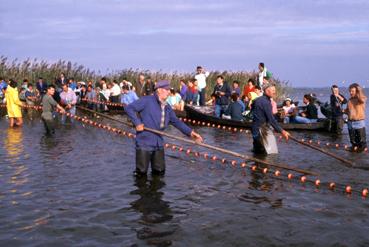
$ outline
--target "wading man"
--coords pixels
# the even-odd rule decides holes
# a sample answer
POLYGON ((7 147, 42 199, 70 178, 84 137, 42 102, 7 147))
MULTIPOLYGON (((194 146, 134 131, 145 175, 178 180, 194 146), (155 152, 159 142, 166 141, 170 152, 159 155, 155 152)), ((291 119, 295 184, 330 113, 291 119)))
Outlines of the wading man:
POLYGON ((253 122, 252 124, 253 150, 255 154, 269 154, 278 153, 278 150, 273 132, 272 133, 271 125, 274 129, 274 130, 282 134, 282 135, 287 141, 290 134, 286 131, 281 128, 274 117, 272 112, 272 108, 271 99, 275 96, 276 90, 274 84, 268 83, 263 85, 264 94, 256 99, 254 101, 252 105, 253 122))
POLYGON ((45 127, 46 133, 46 135, 51 135, 55 133, 55 125, 54 121, 53 114, 55 107, 60 110, 64 115, 65 111, 54 99, 53 96, 55 92, 55 88, 53 85, 49 85, 47 89, 47 91, 42 100, 42 111, 41 117, 45 127))
POLYGON ((155 93, 152 95, 143 97, 125 107, 125 111, 132 121, 136 128, 137 133, 136 138, 136 169, 135 174, 138 176, 143 176, 147 174, 148 167, 151 162, 152 174, 156 174, 163 175, 165 172, 164 145, 163 136, 144 130, 144 127, 146 127, 161 131, 164 131, 167 126, 171 124, 178 129, 184 134, 193 138, 198 142, 202 142, 202 137, 178 119, 170 106, 166 103, 170 90, 170 85, 169 81, 159 81, 155 87, 155 93))

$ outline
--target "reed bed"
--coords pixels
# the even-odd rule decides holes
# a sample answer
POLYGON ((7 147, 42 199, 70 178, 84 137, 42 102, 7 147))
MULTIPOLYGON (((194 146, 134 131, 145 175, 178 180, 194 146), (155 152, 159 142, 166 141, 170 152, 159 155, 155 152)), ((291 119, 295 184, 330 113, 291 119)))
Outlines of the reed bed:
MULTIPOLYGON (((178 89, 180 79, 184 79, 186 81, 194 77, 194 73, 172 72, 141 70, 143 69, 133 69, 133 68, 111 71, 107 74, 103 74, 99 71, 97 72, 79 64, 63 60, 58 60, 57 62, 51 63, 45 60, 40 60, 36 58, 32 59, 31 58, 21 61, 17 59, 10 60, 5 56, 0 56, 0 77, 8 79, 13 79, 21 83, 24 79, 28 79, 31 82, 36 82, 39 77, 42 77, 47 83, 54 83, 57 77, 63 72, 67 78, 73 78, 77 81, 89 81, 98 82, 101 77, 105 77, 109 80, 116 80, 120 81, 125 79, 131 82, 135 85, 140 74, 144 74, 148 78, 150 78, 154 81, 165 79, 170 80, 173 87, 178 89)), ((249 78, 257 79, 257 72, 237 71, 210 71, 210 74, 207 80, 207 96, 210 96, 213 90, 218 75, 223 75, 226 81, 231 85, 234 80, 239 81, 241 89, 246 84, 249 78)), ((277 100, 280 100, 290 93, 290 88, 287 82, 273 77, 273 82, 275 82, 277 87, 277 100)))

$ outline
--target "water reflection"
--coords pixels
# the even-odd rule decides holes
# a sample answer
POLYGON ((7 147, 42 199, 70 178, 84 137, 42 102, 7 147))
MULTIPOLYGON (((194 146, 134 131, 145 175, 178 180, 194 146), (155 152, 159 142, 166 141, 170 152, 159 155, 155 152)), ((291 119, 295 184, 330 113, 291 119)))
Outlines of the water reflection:
POLYGON ((163 238, 172 234, 176 231, 176 227, 167 223, 171 221, 173 217, 172 211, 170 208, 170 203, 162 199, 164 193, 161 191, 165 186, 164 178, 159 176, 152 176, 151 178, 143 177, 139 178, 135 178, 134 186, 137 188, 129 194, 138 195, 138 199, 130 203, 134 210, 141 214, 140 223, 145 226, 137 231, 137 239, 146 239, 148 244, 151 244, 164 246, 171 245, 171 241, 163 238))
POLYGON ((153 176, 152 179, 148 179, 147 177, 135 178, 134 186, 138 188, 130 193, 135 194, 141 197, 131 203, 131 207, 142 214, 141 220, 145 223, 162 223, 170 220, 173 218, 171 210, 169 206, 169 202, 162 200, 164 194, 161 190, 165 185, 164 178, 157 176, 153 176))
POLYGON ((13 162, 19 159, 20 154, 23 153, 24 149, 23 142, 23 133, 21 128, 8 128, 7 131, 7 136, 5 140, 4 141, 4 146, 9 156, 13 162))

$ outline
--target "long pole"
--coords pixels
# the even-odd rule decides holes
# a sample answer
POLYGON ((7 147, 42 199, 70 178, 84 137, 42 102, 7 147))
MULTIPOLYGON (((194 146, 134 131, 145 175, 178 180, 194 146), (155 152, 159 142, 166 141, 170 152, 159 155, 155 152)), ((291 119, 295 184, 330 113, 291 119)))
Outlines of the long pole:
POLYGON ((318 151, 336 159, 344 163, 345 163, 346 166, 351 167, 353 166, 353 162, 343 158, 339 156, 327 151, 315 146, 308 143, 303 142, 292 136, 289 137, 289 138, 294 141, 300 144, 308 147, 318 151))
MULTIPOLYGON (((207 144, 203 143, 196 142, 196 141, 176 136, 157 130, 146 127, 144 127, 145 130, 157 134, 168 137, 169 138, 181 141, 191 144, 200 146, 227 154, 246 160, 252 161, 269 166, 278 168, 292 171, 308 175, 318 176, 318 174, 313 172, 309 171, 288 166, 287 165, 275 164, 256 158, 245 155, 232 151, 221 148, 207 144)), ((100 113, 81 106, 77 106, 79 109, 93 113, 101 116, 108 119, 124 124, 130 127, 133 127, 133 125, 124 121, 120 120, 117 119, 106 114, 100 113)))

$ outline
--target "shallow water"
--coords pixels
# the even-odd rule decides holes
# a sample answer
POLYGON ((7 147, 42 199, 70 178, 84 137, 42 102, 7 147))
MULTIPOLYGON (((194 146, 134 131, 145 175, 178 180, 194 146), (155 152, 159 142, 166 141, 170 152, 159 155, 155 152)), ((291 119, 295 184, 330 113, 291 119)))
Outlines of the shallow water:
MULTIPOLYGON (((348 246, 369 246, 369 201, 356 194, 349 196, 339 191, 333 192, 324 188, 318 189, 309 184, 305 185, 256 173, 251 173, 250 169, 235 168, 199 158, 189 157, 182 153, 166 150, 167 172, 165 177, 149 177, 145 179, 136 179, 131 175, 134 168, 134 141, 105 131, 76 123, 71 126, 60 126, 54 138, 43 137, 43 125, 37 120, 25 124, 23 128, 8 129, 6 121, 3 117, 0 121, 0 246, 197 246, 283 246, 287 245, 348 246)), ((369 165, 368 154, 352 154, 342 150, 332 151, 355 162, 355 168, 347 168, 339 162, 314 151, 295 144, 281 142, 279 146, 280 154, 268 157, 269 160, 319 172, 322 182, 334 181, 340 184, 351 184, 355 190, 368 187, 369 165)), ((240 133, 233 133, 207 128, 198 128, 207 143, 250 155, 251 145, 250 136, 240 133)), ((348 143, 347 134, 336 140, 332 136, 310 132, 294 133, 300 137, 337 143, 348 143)), ((170 128, 169 133, 179 134, 177 130, 170 128)), ((101 119, 103 123, 115 124, 101 119)), ((222 155, 208 150, 210 154, 222 155)))

